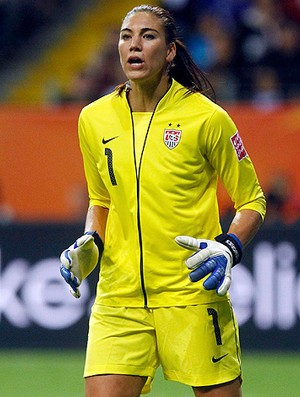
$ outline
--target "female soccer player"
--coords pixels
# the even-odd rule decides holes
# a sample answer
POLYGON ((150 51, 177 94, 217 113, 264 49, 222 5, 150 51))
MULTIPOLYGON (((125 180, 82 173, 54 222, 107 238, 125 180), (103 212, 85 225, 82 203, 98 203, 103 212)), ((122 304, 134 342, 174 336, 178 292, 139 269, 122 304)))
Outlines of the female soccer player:
POLYGON ((128 80, 113 92, 88 105, 82 110, 79 121, 79 136, 90 200, 85 234, 61 254, 61 274, 70 285, 73 296, 80 297, 79 285, 100 260, 100 273, 96 297, 91 314, 85 367, 86 397, 137 397, 143 392, 148 392, 157 367, 161 364, 166 378, 192 386, 195 396, 218 397, 241 397, 241 370, 238 328, 228 294, 231 280, 231 268, 241 260, 243 247, 252 239, 265 216, 265 200, 253 166, 234 123, 225 111, 209 98, 210 85, 189 55, 183 43, 178 38, 174 21, 169 12, 159 7, 143 5, 134 8, 125 16, 120 30, 119 47, 120 61, 128 80), (218 176, 222 181, 235 205, 236 213, 227 233, 221 231, 216 192, 218 176))

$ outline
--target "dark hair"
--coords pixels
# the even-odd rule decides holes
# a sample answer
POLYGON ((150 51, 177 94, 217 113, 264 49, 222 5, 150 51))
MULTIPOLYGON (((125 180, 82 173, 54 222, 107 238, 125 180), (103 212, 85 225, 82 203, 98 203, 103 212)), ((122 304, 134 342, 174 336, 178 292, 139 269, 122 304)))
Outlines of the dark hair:
MULTIPOLYGON (((215 100, 215 94, 212 85, 204 74, 194 62, 185 45, 179 37, 175 21, 170 12, 167 10, 161 7, 144 4, 135 7, 130 11, 127 14, 124 19, 138 12, 148 12, 154 14, 162 23, 164 27, 167 44, 175 43, 176 47, 176 55, 173 61, 170 65, 168 72, 169 76, 173 78, 192 92, 199 92, 205 95, 211 99, 215 100)), ((117 87, 119 93, 126 87, 126 83, 117 87)))

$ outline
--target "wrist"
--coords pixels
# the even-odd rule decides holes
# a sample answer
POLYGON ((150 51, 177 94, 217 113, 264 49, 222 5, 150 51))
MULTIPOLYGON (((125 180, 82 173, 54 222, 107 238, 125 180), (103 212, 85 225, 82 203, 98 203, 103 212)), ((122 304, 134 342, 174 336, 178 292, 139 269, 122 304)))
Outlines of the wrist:
POLYGON ((230 251, 232 255, 233 261, 233 266, 237 264, 241 261, 242 255, 242 251, 243 247, 241 242, 238 237, 234 234, 230 233, 228 234, 224 233, 215 237, 215 240, 225 245, 230 251))
POLYGON ((98 249, 99 253, 99 262, 100 260, 104 249, 104 245, 103 242, 101 238, 97 232, 98 231, 88 231, 83 234, 92 235, 94 239, 94 243, 95 243, 98 249))

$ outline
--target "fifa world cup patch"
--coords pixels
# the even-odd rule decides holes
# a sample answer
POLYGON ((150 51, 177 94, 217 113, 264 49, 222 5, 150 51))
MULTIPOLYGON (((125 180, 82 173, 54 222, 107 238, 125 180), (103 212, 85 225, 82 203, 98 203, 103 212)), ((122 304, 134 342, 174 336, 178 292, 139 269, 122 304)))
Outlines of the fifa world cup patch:
POLYGON ((181 138, 182 132, 182 130, 169 129, 165 129, 164 132, 164 142, 166 146, 170 149, 174 149, 179 143, 181 138))
POLYGON ((238 132, 238 130, 234 135, 230 137, 231 142, 233 146, 239 161, 240 161, 246 157, 247 155, 247 153, 245 149, 241 138, 238 132))

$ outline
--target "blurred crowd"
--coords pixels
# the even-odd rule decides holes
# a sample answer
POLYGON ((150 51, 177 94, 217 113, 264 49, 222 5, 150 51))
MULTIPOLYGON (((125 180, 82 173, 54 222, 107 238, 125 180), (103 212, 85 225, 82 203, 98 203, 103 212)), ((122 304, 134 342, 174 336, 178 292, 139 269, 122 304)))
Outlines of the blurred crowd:
MULTIPOLYGON (((273 108, 284 101, 300 98, 300 0, 161 0, 160 4, 171 11, 177 21, 180 33, 190 52, 199 66, 206 74, 215 89, 217 100, 227 102, 247 100, 260 107, 273 108)), ((0 0, 0 64, 15 56, 16 50, 33 36, 56 20, 66 6, 76 0, 0 0)), ((117 51, 118 31, 107 32, 106 41, 86 66, 74 78, 74 82, 70 92, 59 94, 56 102, 89 102, 108 92, 118 84, 124 81, 125 77, 120 69, 117 51)))
POLYGON ((299 29, 300 21, 300 2, 295 0, 176 0, 164 0, 163 4, 173 9, 174 17, 180 21, 187 46, 198 64, 208 75, 214 86, 219 99, 227 101, 244 100, 251 100, 259 105, 263 104, 272 106, 283 100, 299 98, 300 92, 300 33, 299 29))
POLYGON ((289 225, 298 224, 300 227, 300 193, 295 190, 293 181, 290 175, 284 172, 278 172, 270 178, 268 187, 266 186, 267 209, 266 224, 271 225, 289 225))
POLYGON ((55 22, 69 3, 70 4, 73 0, 0 0, 0 67, 4 65, 7 62, 15 59, 19 52, 26 43, 43 29, 45 29, 55 22))
MULTIPOLYGON (((251 101, 260 108, 272 109, 285 101, 300 98, 300 0, 162 0, 161 5, 169 9, 177 21, 182 38, 199 66, 206 74, 215 89, 217 100, 222 102, 233 102, 243 100, 251 101)), ((75 77, 73 91, 62 97, 62 101, 78 101, 89 102, 108 92, 125 78, 119 66, 117 51, 118 32, 108 32, 106 41, 101 49, 84 69, 75 77)))

